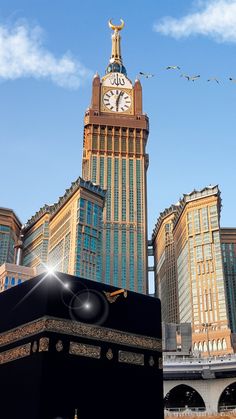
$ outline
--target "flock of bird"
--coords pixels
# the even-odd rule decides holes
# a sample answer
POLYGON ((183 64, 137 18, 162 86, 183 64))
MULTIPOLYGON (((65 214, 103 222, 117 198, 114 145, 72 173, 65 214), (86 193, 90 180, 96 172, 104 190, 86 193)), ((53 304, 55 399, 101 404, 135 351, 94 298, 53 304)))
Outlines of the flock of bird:
MULTIPOLYGON (((202 76, 198 75, 195 75, 181 74, 180 77, 182 77, 189 81, 193 81, 193 82, 197 80, 202 76)), ((151 78, 155 76, 155 74, 147 73, 143 72, 139 72, 139 75, 145 78, 151 78)), ((179 71, 182 69, 177 65, 171 65, 173 66, 168 66, 164 69, 169 70, 175 70, 179 71)), ((218 78, 214 77, 211 77, 206 81, 210 82, 212 81, 218 83, 216 84, 220 84, 220 82, 218 78)), ((230 82, 235 83, 236 83, 236 79, 229 77, 230 82)))

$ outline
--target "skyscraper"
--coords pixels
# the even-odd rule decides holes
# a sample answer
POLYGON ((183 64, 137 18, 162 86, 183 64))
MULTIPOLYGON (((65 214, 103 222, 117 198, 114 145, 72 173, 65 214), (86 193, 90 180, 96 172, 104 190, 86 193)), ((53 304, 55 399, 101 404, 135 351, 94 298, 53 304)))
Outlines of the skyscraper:
POLYGON ((14 263, 15 259, 15 246, 17 246, 20 235, 21 225, 20 221, 16 215, 13 210, 6 208, 0 208, 0 267, 4 263, 14 263))
POLYGON ((22 260, 24 266, 43 269, 47 266, 51 267, 58 271, 75 275, 89 279, 101 281, 101 229, 102 213, 105 196, 105 191, 88 181, 78 178, 66 191, 64 195, 60 197, 58 202, 53 205, 46 205, 39 210, 28 222, 24 227, 23 232, 23 256, 22 260))
POLYGON ((155 274, 156 295, 163 302, 162 307, 162 322, 169 323, 179 324, 178 288, 177 283, 176 261, 175 254, 175 246, 173 234, 173 224, 177 210, 176 206, 173 205, 161 213, 153 232, 152 239, 154 253, 155 267, 154 276, 155 274))
MULTIPOLYGON (((177 302, 178 314, 180 323, 192 323, 192 338, 194 350, 205 355, 217 355, 232 352, 231 337, 227 308, 227 297, 225 287, 220 237, 220 216, 221 200, 218 186, 209 186, 199 191, 195 191, 184 195, 182 199, 159 218, 153 237, 154 246, 160 249, 154 252, 155 268, 158 291, 162 301, 162 309, 165 314, 166 299, 162 299, 162 294, 167 295, 172 292, 173 282, 177 288, 177 302), (172 250, 173 262, 176 266, 175 277, 173 270, 171 278, 172 282, 168 281, 170 263, 168 256, 167 234, 170 229, 174 247, 168 249, 172 250), (166 234, 159 234, 162 229, 166 234), (155 242, 159 237, 159 242, 155 242)), ((170 316, 170 309, 166 314, 170 316)))
POLYGON ((148 165, 148 155, 145 153, 149 127, 148 118, 142 111, 142 88, 139 80, 135 80, 134 84, 129 80, 121 57, 120 32, 124 25, 122 20, 120 26, 114 26, 110 20, 109 25, 113 31, 112 38, 112 49, 110 61, 107 67, 105 76, 101 78, 96 74, 93 81, 91 106, 85 112, 84 127, 83 172, 83 178, 98 184, 107 191, 105 206, 103 214, 102 263, 102 280, 107 283, 143 293, 147 292, 147 224, 146 173, 148 165))
POLYGON ((236 228, 221 228, 221 242, 223 261, 225 280, 225 285, 227 301, 230 327, 233 333, 236 333, 236 228))

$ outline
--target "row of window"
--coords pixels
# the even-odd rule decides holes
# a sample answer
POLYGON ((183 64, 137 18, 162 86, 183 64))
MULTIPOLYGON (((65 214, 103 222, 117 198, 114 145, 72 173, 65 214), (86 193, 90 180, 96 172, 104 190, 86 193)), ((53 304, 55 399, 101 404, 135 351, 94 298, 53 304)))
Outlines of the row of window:
POLYGON ((99 136, 93 135, 92 138, 92 150, 96 152, 97 151, 103 152, 108 151, 108 152, 135 153, 140 154, 145 152, 145 141, 141 142, 140 138, 135 138, 137 139, 116 136, 112 137, 111 136, 97 135, 99 136))
POLYGON ((188 230, 188 234, 191 235, 194 233, 197 234, 201 232, 202 231, 206 231, 210 229, 214 229, 218 228, 218 212, 217 207, 218 206, 214 205, 212 206, 194 210, 189 212, 188 212, 187 216, 188 230))
POLYGON ((141 134, 141 129, 127 128, 123 127, 117 128, 119 127, 101 126, 95 125, 94 124, 92 133, 107 134, 111 135, 112 133, 116 135, 124 134, 128 134, 128 136, 133 136, 134 134, 135 133, 138 138, 141 134))
POLYGON ((10 277, 6 276, 5 278, 4 285, 5 283, 5 287, 10 285, 12 286, 17 285, 22 283, 22 279, 20 278, 10 277))
POLYGON ((0 226, 0 232, 10 232, 10 227, 9 226, 1 225, 0 226))
POLYGON ((225 338, 222 339, 205 341, 203 342, 195 342, 193 348, 194 351, 204 352, 208 352, 226 350, 227 348, 227 346, 225 338))

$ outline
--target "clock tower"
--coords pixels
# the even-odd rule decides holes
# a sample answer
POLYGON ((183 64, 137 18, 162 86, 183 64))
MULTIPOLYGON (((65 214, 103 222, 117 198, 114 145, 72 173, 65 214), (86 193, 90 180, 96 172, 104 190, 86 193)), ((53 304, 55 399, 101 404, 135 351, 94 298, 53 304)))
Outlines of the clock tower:
POLYGON ((149 128, 148 117, 142 112, 142 89, 139 79, 133 83, 127 76, 126 70, 121 57, 120 32, 124 26, 122 19, 120 25, 114 25, 109 20, 109 26, 112 30, 112 52, 105 76, 101 78, 96 74, 93 80, 91 105, 85 113, 84 126, 83 165, 83 178, 99 185, 107 191, 105 206, 103 213, 102 254, 101 278, 105 283, 142 293, 147 293, 147 204, 146 175, 148 164, 148 156, 146 152, 146 146, 149 128))

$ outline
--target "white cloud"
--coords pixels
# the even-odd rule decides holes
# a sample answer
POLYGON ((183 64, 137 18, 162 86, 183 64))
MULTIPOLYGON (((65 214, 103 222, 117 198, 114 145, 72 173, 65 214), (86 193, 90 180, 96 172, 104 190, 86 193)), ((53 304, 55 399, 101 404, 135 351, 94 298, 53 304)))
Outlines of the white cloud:
POLYGON ((59 86, 77 89, 90 74, 90 71, 83 66, 78 60, 74 59, 69 52, 58 58, 51 52, 46 49, 43 45, 43 32, 41 28, 37 26, 30 28, 25 22, 11 27, 0 25, 0 80, 13 80, 25 77, 31 77, 39 79, 50 79, 59 86))
POLYGON ((154 30, 163 34, 172 36, 176 38, 185 37, 196 34, 199 34, 212 37, 218 41, 223 42, 229 41, 230 42, 236 42, 236 0, 212 0, 205 2, 199 2, 199 10, 191 14, 189 14, 179 19, 168 17, 163 18, 161 21, 154 25, 154 30))

